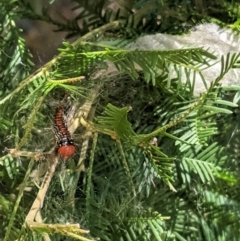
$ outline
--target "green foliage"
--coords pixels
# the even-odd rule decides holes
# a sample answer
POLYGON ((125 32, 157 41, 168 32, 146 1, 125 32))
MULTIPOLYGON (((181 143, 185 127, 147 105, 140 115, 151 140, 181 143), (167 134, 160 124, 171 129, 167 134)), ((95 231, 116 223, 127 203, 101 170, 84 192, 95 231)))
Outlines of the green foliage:
POLYGON ((31 61, 31 55, 29 51, 25 46, 25 41, 20 35, 22 30, 17 29, 15 21, 21 17, 13 12, 16 5, 15 1, 11 1, 8 3, 2 1, 1 6, 2 12, 0 18, 1 26, 0 30, 1 34, 0 49, 1 47, 1 64, 0 68, 1 74, 1 94, 0 92, 1 97, 10 91, 22 80, 22 78, 26 77, 29 73, 33 64, 31 61))
MULTIPOLYGON (((2 40, 1 45, 2 61, 0 65, 2 75, 0 99, 1 113, 0 125, 2 141, 1 148, 8 147, 0 160, 0 221, 1 225, 0 238, 7 240, 23 239, 28 240, 62 240, 63 235, 68 240, 93 240, 99 238, 103 240, 152 240, 163 241, 237 240, 240 228, 238 215, 239 205, 239 172, 238 155, 239 135, 235 135, 239 119, 239 115, 236 109, 239 98, 239 86, 233 86, 223 89, 219 87, 224 76, 233 68, 239 69, 240 53, 230 53, 221 57, 221 71, 208 87, 202 71, 210 67, 216 60, 216 56, 209 50, 202 48, 192 48, 177 50, 130 50, 125 48, 126 44, 142 32, 163 31, 174 32, 167 22, 179 27, 174 31, 182 32, 181 24, 191 17, 202 20, 203 16, 193 4, 183 1, 119 1, 111 8, 106 1, 74 1, 79 4, 76 8, 84 8, 75 19, 61 23, 46 14, 36 14, 28 1, 2 1, 0 15, 2 40), (34 161, 40 159, 51 160, 56 158, 54 138, 54 133, 42 134, 43 129, 52 127, 51 102, 55 101, 57 106, 61 105, 66 92, 72 98, 75 111, 71 116, 70 131, 75 132, 74 137, 77 148, 76 154, 65 163, 66 168, 54 176, 44 200, 40 220, 32 220, 26 225, 25 220, 31 205, 39 190, 43 160, 40 164, 34 161), (64 41, 58 56, 30 75, 31 64, 30 55, 14 22, 23 16, 55 24, 60 30, 68 31, 69 35, 86 34, 71 44, 64 41), (206 89, 205 93, 198 97, 193 96, 197 75, 201 76, 201 80, 206 89), (161 25, 157 20, 158 14, 162 14, 161 25), (80 18, 83 22, 81 29, 77 23, 80 18), (174 14, 177 8, 181 9, 178 15, 174 14), (228 136, 229 144, 225 140, 224 135, 228 136), (225 98, 231 94, 234 98, 225 98), (233 112, 237 112, 235 120, 233 112)), ((237 17, 236 3, 227 4, 217 1, 220 5, 219 11, 226 14, 228 23, 231 14, 237 17)), ((217 13, 213 3, 206 3, 212 13, 217 13)))

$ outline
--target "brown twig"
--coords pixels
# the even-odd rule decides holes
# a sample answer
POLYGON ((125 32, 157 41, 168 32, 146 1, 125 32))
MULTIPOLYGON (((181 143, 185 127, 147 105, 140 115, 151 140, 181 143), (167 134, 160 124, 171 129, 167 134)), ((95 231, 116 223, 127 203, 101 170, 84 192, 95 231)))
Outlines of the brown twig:
MULTIPOLYGON (((95 108, 92 108, 92 106, 97 97, 99 93, 99 91, 102 85, 101 84, 97 86, 96 87, 96 88, 91 91, 90 96, 86 102, 77 110, 74 120, 71 124, 69 129, 70 133, 74 132, 76 128, 80 125, 82 125, 82 121, 83 117, 85 118, 90 117, 88 119, 92 120, 94 116, 95 110, 95 108)), ((77 186, 77 185, 81 172, 85 170, 84 159, 85 159, 91 135, 91 131, 88 130, 88 133, 85 134, 85 137, 82 143, 79 160, 78 159, 77 169, 75 173, 74 182, 73 187, 72 185, 72 190, 69 195, 69 200, 72 201, 74 198, 77 186)), ((74 206, 74 202, 72 202, 74 206)))

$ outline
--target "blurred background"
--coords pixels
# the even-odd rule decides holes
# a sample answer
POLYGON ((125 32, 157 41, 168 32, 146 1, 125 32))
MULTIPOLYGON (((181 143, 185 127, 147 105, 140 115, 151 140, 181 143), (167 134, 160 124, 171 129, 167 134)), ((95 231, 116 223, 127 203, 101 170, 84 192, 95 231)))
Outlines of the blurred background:
MULTIPOLYGON (((17 22, 17 26, 23 30, 22 36, 26 39, 26 45, 30 50, 33 56, 33 61, 35 65, 35 68, 38 68, 54 57, 58 53, 57 48, 61 45, 67 34, 66 32, 62 31, 56 31, 57 28, 53 24, 47 23, 43 21, 27 19, 22 19, 17 22)), ((64 22, 67 19, 74 19, 79 13, 80 9, 72 10, 77 5, 72 1, 68 0, 64 0, 52 1, 54 3, 50 4, 48 0, 38 1, 40 0, 30 0, 29 3, 32 7, 36 13, 41 14, 43 9, 52 18, 60 22, 64 22)), ((73 41, 75 39, 70 37, 69 41, 73 41)), ((81 22, 79 20, 79 25, 81 22)))

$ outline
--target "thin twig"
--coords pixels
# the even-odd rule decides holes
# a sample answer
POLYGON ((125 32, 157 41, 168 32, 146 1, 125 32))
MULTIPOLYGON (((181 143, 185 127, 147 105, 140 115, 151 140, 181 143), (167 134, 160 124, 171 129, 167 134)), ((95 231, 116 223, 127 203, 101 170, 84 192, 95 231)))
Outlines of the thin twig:
POLYGON ((42 208, 43 204, 50 182, 55 171, 56 167, 58 163, 58 157, 56 156, 54 156, 52 160, 52 162, 49 168, 44 177, 42 184, 29 212, 26 217, 25 222, 30 221, 34 221, 36 216, 37 212, 42 208))
MULTIPOLYGON (((10 154, 11 156, 16 158, 23 157, 34 158, 35 161, 38 161, 40 159, 46 157, 44 156, 51 154, 48 152, 45 153, 41 152, 33 152, 25 151, 21 151, 17 149, 13 149, 5 147, 4 150, 4 152, 10 153, 8 155, 10 154)), ((1 156, 0 161, 5 159, 7 155, 6 155, 2 157, 1 156)))
POLYGON ((69 127, 69 131, 72 135, 74 133, 77 128, 81 125, 81 119, 82 117, 87 118, 91 109, 92 105, 99 94, 99 92, 102 86, 102 84, 100 84, 95 87, 95 88, 90 91, 90 94, 88 99, 82 106, 81 105, 77 111, 73 121, 70 125, 69 127))
POLYGON ((123 150, 122 143, 121 144, 120 140, 118 140, 117 143, 121 156, 124 169, 128 179, 133 192, 134 196, 136 196, 136 192, 133 181, 131 175, 130 169, 129 169, 125 154, 123 150))
MULTIPOLYGON (((69 129, 70 133, 74 132, 76 125, 80 125, 78 124, 81 123, 81 119, 83 115, 85 119, 89 116, 88 120, 89 118, 90 122, 93 119, 95 111, 95 108, 93 107, 92 106, 94 102, 98 95, 101 85, 98 85, 95 89, 91 91, 90 96, 86 102, 78 109, 77 113, 73 122, 69 129)), ((75 173, 74 180, 74 182, 72 186, 72 190, 69 195, 69 199, 70 201, 74 200, 74 198, 77 186, 78 181, 80 177, 81 172, 85 170, 84 161, 88 148, 89 142, 91 135, 91 131, 90 133, 86 133, 86 137, 84 139, 82 143, 79 160, 78 159, 77 169, 75 173)), ((74 206, 74 202, 70 202, 73 203, 74 206)))
MULTIPOLYGON (((93 143, 90 157, 90 161, 88 171, 87 185, 86 196, 86 201, 87 215, 89 215, 90 205, 91 188, 92 176, 92 171, 94 159, 95 151, 97 143, 98 135, 97 131, 95 134, 94 132, 93 143)), ((89 217, 88 218, 89 220, 89 217)))

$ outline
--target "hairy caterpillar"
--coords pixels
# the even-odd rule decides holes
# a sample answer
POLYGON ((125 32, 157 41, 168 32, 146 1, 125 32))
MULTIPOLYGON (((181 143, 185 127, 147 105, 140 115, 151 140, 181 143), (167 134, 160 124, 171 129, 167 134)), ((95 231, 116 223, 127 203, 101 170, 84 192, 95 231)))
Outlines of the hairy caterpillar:
POLYGON ((65 159, 69 158, 70 157, 74 154, 75 150, 75 147, 73 139, 72 139, 67 127, 66 121, 65 120, 65 116, 63 106, 62 108, 61 106, 57 108, 54 118, 54 125, 55 133, 57 141, 58 148, 57 149, 57 153, 62 157, 65 159))

